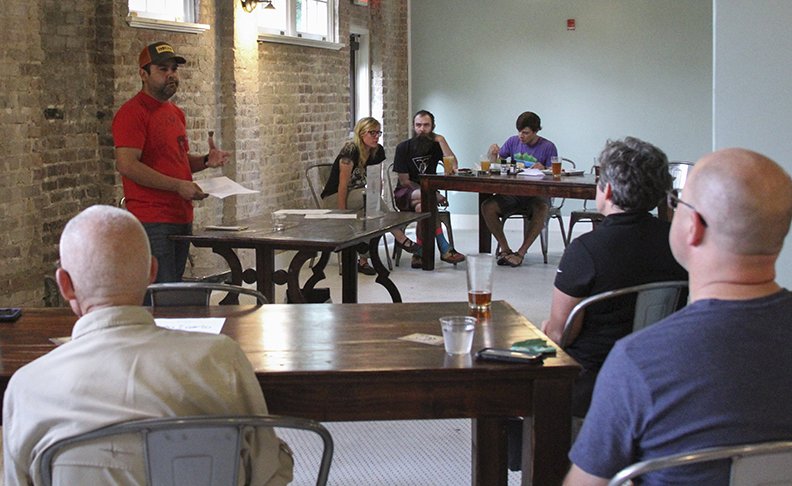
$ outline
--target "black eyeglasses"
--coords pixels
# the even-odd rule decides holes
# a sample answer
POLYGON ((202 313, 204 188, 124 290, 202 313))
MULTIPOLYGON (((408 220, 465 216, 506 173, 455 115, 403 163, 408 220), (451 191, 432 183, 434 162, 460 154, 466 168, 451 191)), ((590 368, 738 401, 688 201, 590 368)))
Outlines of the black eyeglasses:
POLYGON ((381 136, 383 132, 379 130, 370 130, 366 132, 372 136, 377 136, 377 137, 381 136))
POLYGON ((675 210, 676 210, 679 204, 681 204, 687 207, 697 214, 704 227, 708 226, 706 221, 698 210, 692 205, 680 199, 677 195, 675 190, 667 191, 667 206, 675 210))

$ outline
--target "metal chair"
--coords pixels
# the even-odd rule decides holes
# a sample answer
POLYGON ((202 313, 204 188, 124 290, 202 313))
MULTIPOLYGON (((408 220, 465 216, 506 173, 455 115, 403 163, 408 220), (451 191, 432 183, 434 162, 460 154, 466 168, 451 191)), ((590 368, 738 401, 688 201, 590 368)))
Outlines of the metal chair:
POLYGON ((672 188, 677 191, 680 196, 686 182, 687 175, 689 171, 694 165, 694 163, 686 161, 671 161, 669 164, 669 172, 672 177, 672 188))
MULTIPOLYGON (((454 248, 454 241, 451 223, 451 213, 447 210, 438 209, 437 216, 439 223, 445 227, 448 235, 448 240, 451 247, 454 248)), ((388 198, 394 211, 401 211, 396 205, 394 197, 394 186, 393 175, 395 174, 393 171, 393 162, 387 166, 387 173, 385 177, 387 185, 387 189, 389 194, 388 198)), ((402 252, 401 248, 394 244, 393 259, 395 266, 399 266, 399 264, 402 252)))
MULTIPOLYGON (((570 216, 568 232, 568 242, 572 242, 572 233, 574 225, 579 222, 590 222, 594 230, 604 219, 606 217, 595 209, 589 208, 586 206, 591 200, 583 200, 583 206, 582 210, 574 210, 570 212, 570 216)), ((596 172, 593 166, 590 171, 592 174, 596 172)))
POLYGON ((174 282, 172 283, 162 283, 150 284, 147 289, 147 295, 150 299, 151 307, 184 306, 210 306, 210 298, 213 291, 221 291, 229 293, 219 304, 238 304, 238 296, 242 294, 255 297, 259 306, 269 303, 265 296, 257 290, 229 284, 208 282, 174 282))
POLYGON ((662 281, 632 286, 593 295, 580 301, 572 310, 566 320, 560 344, 562 348, 570 344, 578 334, 581 326, 584 312, 590 305, 607 300, 629 295, 636 295, 636 300, 632 332, 642 329, 664 318, 684 306, 687 297, 688 281, 662 281))
POLYGON ((792 441, 779 441, 753 444, 716 447, 681 453, 639 462, 622 469, 609 481, 608 486, 620 486, 632 484, 631 480, 650 472, 668 468, 719 460, 730 459, 730 486, 739 486, 786 485, 792 484, 792 441))
MULTIPOLYGON (((333 164, 329 163, 315 163, 306 168, 305 172, 305 176, 312 194, 315 205, 317 209, 322 208, 321 192, 329 178, 330 172, 333 164)), ((388 247, 387 239, 384 235, 382 239, 385 247, 386 261, 389 270, 393 270, 393 265, 391 261, 390 253, 388 247)), ((341 262, 339 253, 339 276, 341 273, 341 262)), ((310 265, 313 266, 313 258, 310 265)))
POLYGON ((57 441, 43 452, 40 467, 43 486, 52 486, 53 466, 57 466, 58 454, 73 446, 78 446, 87 442, 124 434, 137 434, 141 438, 147 484, 153 486, 192 486, 198 484, 210 486, 237 485, 244 442, 244 432, 252 428, 305 430, 317 434, 321 438, 323 446, 321 459, 316 481, 316 485, 326 485, 333 454, 333 440, 326 428, 319 423, 308 419, 278 416, 254 415, 250 416, 198 416, 145 419, 119 423, 57 441))
MULTIPOLYGON (((541 232, 539 233, 544 263, 548 263, 548 256, 547 258, 549 235, 548 227, 550 219, 555 219, 558 221, 565 249, 569 241, 565 230, 561 210, 565 202, 565 198, 560 199, 560 204, 555 205, 555 199, 551 198, 548 214, 541 232)), ((523 238, 527 236, 528 229, 531 218, 531 213, 522 209, 514 209, 503 214, 500 218, 503 226, 509 218, 519 218, 523 219, 523 238)), ((562 158, 562 163, 566 163, 574 169, 576 168, 575 162, 570 159, 562 158)), ((496 254, 500 254, 500 245, 496 250, 496 254)), ((570 235, 571 233, 571 225, 570 227, 570 235)))

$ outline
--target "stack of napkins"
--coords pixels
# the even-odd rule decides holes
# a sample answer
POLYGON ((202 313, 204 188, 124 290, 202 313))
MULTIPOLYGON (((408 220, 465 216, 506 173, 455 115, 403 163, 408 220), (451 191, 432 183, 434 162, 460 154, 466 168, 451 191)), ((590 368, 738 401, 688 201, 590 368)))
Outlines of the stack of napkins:
POLYGON ((556 348, 548 344, 546 340, 538 338, 534 339, 530 339, 516 342, 512 344, 511 349, 515 351, 520 351, 532 354, 551 355, 556 355, 556 348))
POLYGON ((540 169, 526 168, 521 171, 517 175, 521 176, 534 177, 544 177, 545 174, 540 169))

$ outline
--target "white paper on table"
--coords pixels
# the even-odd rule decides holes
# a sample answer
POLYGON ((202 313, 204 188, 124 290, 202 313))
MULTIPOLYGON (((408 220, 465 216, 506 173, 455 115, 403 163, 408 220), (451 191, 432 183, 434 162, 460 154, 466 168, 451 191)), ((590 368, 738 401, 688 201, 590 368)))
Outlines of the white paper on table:
POLYGON ((436 346, 443 345, 444 341, 442 336, 433 335, 422 333, 415 333, 407 335, 396 339, 432 345, 436 346))
POLYGON ((325 214, 330 212, 330 209, 280 209, 273 212, 273 214, 284 215, 298 215, 321 214, 325 214))
POLYGON ((517 174, 518 176, 529 177, 544 177, 544 174, 545 175, 541 169, 526 168, 521 172, 517 174))
POLYGON ((222 199, 229 196, 234 195, 258 193, 259 191, 246 188, 243 186, 224 176, 207 179, 194 181, 198 184, 202 191, 212 196, 222 199))
POLYGON ((304 219, 357 219, 357 214, 353 213, 325 213, 321 214, 306 214, 304 219))
POLYGON ((192 332, 199 332, 219 335, 225 322, 225 318, 156 318, 155 322, 158 327, 174 330, 178 330, 192 332))

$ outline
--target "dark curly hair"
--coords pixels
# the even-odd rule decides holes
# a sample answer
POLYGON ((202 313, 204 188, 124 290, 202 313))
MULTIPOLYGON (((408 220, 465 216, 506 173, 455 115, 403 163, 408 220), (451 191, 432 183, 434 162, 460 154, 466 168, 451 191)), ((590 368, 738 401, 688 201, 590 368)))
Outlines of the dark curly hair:
POLYGON ((541 130, 541 121, 540 117, 536 114, 530 111, 526 111, 519 115, 516 121, 516 128, 518 132, 522 130, 527 127, 531 129, 533 132, 537 132, 541 130))
POLYGON ((608 182, 612 187, 612 202, 625 211, 649 211, 656 207, 658 203, 672 186, 672 180, 668 167, 668 159, 663 151, 651 144, 634 137, 628 137, 615 141, 609 140, 599 157, 600 173, 599 187, 603 189, 608 182))

